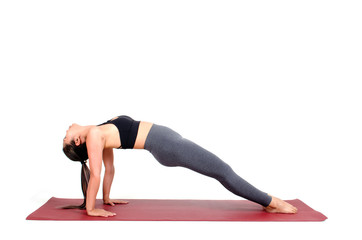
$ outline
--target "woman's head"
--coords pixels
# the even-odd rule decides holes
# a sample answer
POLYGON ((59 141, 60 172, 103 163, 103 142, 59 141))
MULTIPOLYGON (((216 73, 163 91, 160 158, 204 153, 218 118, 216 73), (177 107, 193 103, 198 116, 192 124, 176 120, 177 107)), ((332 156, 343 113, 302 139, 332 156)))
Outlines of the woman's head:
POLYGON ((71 144, 67 144, 63 145, 63 151, 65 154, 70 160, 82 162, 86 161, 88 159, 88 155, 87 150, 86 143, 83 143, 77 146, 74 140, 73 140, 69 143, 71 144))
POLYGON ((82 134, 82 128, 81 126, 76 124, 72 124, 66 132, 66 136, 63 140, 63 151, 68 158, 74 161, 78 161, 82 162, 88 159, 87 149, 86 145, 85 138, 82 134))

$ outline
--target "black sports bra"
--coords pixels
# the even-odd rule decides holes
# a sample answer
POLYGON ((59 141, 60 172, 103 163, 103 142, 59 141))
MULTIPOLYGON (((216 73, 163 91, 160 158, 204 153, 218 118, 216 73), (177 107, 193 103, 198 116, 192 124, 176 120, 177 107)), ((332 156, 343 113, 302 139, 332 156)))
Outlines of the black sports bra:
POLYGON ((132 149, 134 146, 136 139, 140 122, 141 121, 136 121, 131 118, 128 116, 122 115, 108 121, 99 125, 112 124, 113 124, 117 127, 119 132, 121 145, 119 148, 126 149, 132 149))

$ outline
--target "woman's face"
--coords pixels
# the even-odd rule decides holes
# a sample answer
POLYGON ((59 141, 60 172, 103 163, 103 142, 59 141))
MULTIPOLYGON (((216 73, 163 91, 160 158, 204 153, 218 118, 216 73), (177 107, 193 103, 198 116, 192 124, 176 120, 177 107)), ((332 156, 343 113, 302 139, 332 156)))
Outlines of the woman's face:
POLYGON ((80 127, 79 125, 74 123, 75 124, 72 124, 66 132, 66 134, 63 140, 63 148, 66 145, 70 144, 73 139, 78 146, 80 143, 80 127))

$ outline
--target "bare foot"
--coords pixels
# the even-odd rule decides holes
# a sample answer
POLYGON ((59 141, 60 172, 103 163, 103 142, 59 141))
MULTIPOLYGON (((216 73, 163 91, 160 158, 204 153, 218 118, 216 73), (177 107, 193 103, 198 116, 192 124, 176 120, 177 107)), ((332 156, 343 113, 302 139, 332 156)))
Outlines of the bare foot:
POLYGON ((297 208, 290 204, 280 199, 273 196, 271 196, 272 198, 272 200, 269 206, 265 207, 264 206, 264 210, 270 213, 293 213, 291 214, 297 213, 297 208))

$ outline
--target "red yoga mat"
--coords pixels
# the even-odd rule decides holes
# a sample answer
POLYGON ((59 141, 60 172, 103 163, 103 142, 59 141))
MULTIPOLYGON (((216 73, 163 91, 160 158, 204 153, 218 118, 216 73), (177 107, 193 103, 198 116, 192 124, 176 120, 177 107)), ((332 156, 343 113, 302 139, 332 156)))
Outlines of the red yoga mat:
POLYGON ((116 216, 106 218, 102 217, 92 217, 87 215, 85 210, 71 209, 61 209, 61 207, 69 205, 80 205, 83 200, 79 199, 65 199, 53 197, 37 210, 28 216, 26 220, 64 220, 68 221, 72 220, 79 221, 91 220, 126 221, 324 221, 327 217, 311 208, 301 201, 297 199, 287 201, 298 208, 298 214, 274 214, 265 212, 260 205, 254 203, 246 200, 174 200, 128 199, 129 203, 115 206, 103 205, 102 200, 98 199, 96 202, 96 207, 115 212, 116 216))

